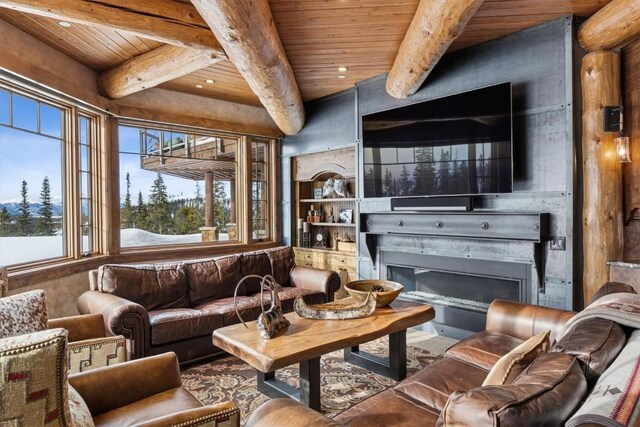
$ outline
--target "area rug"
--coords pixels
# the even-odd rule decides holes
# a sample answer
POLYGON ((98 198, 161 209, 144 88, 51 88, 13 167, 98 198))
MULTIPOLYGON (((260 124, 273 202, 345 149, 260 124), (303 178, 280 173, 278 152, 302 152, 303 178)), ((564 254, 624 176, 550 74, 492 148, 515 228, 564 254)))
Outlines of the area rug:
MULTIPOLYGON (((254 410, 270 398, 256 390, 256 371, 247 364, 232 356, 225 356, 204 364, 189 367, 181 372, 183 385, 205 404, 229 400, 233 401, 241 411, 241 423, 243 424, 254 410)), ((321 357, 321 396, 322 412, 329 417, 333 417, 364 399, 394 386, 398 382, 343 361, 343 351, 337 351, 321 357)), ((407 370, 409 376, 428 365, 442 358, 444 350, 455 341, 439 337, 417 336, 415 332, 408 335, 408 341, 417 345, 407 345, 407 370)), ((299 379, 298 364, 276 371, 276 377, 297 388, 299 379)), ((388 348, 388 341, 386 337, 360 346, 362 350, 381 356, 387 356, 388 348)))

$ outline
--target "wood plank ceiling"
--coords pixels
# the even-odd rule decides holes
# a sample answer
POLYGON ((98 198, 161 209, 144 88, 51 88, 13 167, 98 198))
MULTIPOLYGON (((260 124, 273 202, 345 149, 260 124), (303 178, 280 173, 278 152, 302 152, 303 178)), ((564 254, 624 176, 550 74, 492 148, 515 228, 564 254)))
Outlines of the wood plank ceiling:
MULTIPOLYGON (((418 4, 418 0, 269 0, 275 23, 304 100, 314 99, 349 88, 356 83, 389 71, 418 4), (337 70, 342 66, 349 68, 345 73, 337 70)), ((96 71, 103 71, 114 67, 133 57, 159 47, 160 43, 115 31, 75 24, 67 28, 60 27, 57 20, 1 9, 0 18, 19 28, 96 71)), ((461 37, 452 44, 450 51, 461 49, 506 35, 570 13, 588 17, 611 0, 486 0, 469 23, 461 37)), ((231 62, 226 60, 206 68, 164 84, 159 87, 182 92, 259 106, 259 101, 231 62)), ((190 0, 178 0, 186 4, 190 0)))

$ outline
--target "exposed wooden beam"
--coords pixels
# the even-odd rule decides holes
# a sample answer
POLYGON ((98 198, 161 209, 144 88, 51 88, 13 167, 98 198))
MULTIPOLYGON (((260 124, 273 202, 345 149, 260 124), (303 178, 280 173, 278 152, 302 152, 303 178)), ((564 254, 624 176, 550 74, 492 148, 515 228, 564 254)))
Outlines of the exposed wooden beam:
POLYGON ((283 49, 267 0, 192 0, 192 2, 218 39, 226 53, 258 97, 280 129, 289 136, 298 133, 305 123, 305 114, 300 93, 293 72, 283 49))
POLYGON ((404 38, 387 79, 386 89, 389 94, 396 98, 407 98, 416 92, 452 43, 463 31, 468 22, 483 2, 483 0, 421 0, 415 14, 404 38))
POLYGON ((581 46, 587 51, 610 50, 622 47, 633 41, 640 36, 640 2, 636 0, 613 0, 593 15, 580 26, 578 33, 578 39, 581 46))
POLYGON ((88 25, 118 30, 139 36, 178 46, 211 50, 220 55, 224 54, 219 44, 193 6, 170 0, 139 0, 135 1, 119 0, 103 0, 99 1, 83 0, 0 0, 0 7, 11 9, 27 13, 88 25))
POLYGON ((165 45, 146 53, 138 56, 113 69, 102 74, 98 80, 98 87, 101 94, 112 99, 120 98, 130 94, 156 86, 207 67, 225 58, 216 56, 209 51, 204 51, 170 45, 165 45))
POLYGON ((617 133, 603 131, 603 106, 618 106, 620 101, 620 54, 616 52, 598 51, 583 56, 581 73, 582 93, 582 120, 583 192, 582 228, 583 236, 583 282, 585 306, 599 287, 608 280, 607 262, 611 260, 619 260, 622 254, 622 188, 621 165, 617 160, 615 140, 617 133))

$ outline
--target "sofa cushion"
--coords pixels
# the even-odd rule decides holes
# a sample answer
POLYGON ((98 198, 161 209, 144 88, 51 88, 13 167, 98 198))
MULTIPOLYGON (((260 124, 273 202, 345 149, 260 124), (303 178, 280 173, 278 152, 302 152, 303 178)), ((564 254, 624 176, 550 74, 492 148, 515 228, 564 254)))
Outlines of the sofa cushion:
POLYGON ((640 395, 640 378, 638 374, 640 367, 640 330, 636 330, 631 335, 627 344, 609 368, 602 373, 593 391, 579 409, 566 423, 567 427, 602 425, 603 426, 635 426, 640 425, 640 414, 638 410, 640 395))
POLYGON ((394 394, 393 390, 386 390, 362 401, 356 405, 337 415, 333 420, 352 427, 390 426, 399 427, 433 426, 437 420, 438 414, 415 404, 394 394))
POLYGON ((523 340, 511 336, 497 331, 482 331, 471 336, 457 343, 447 350, 446 355, 472 364, 489 371, 501 357, 508 353, 519 345, 523 343, 523 340))
POLYGON ((4 338, 42 331, 47 329, 47 316, 45 292, 42 290, 34 290, 6 297, 0 299, 0 338, 4 338))
POLYGON ((139 304, 147 310, 154 310, 159 309, 189 307, 188 285, 185 274, 180 264, 136 265, 126 265, 108 264, 100 267, 98 273, 98 287, 101 292, 109 293, 139 304))
POLYGON ((187 390, 181 387, 167 390, 99 415, 94 417, 94 421, 97 426, 129 426, 134 425, 166 415, 175 413, 189 409, 202 407, 202 403, 187 390))
POLYGON ((591 388, 602 374, 616 358, 626 343, 626 335, 621 326, 613 321, 600 318, 591 318, 576 324, 564 335, 562 339, 553 346, 550 351, 567 353, 574 356, 580 360, 587 380, 591 388))
POLYGON ((295 265, 295 255, 292 247, 287 246, 264 250, 269 258, 271 265, 271 274, 278 283, 282 286, 289 286, 289 280, 291 271, 295 265))
MULTIPOLYGON (((268 256, 264 251, 260 250, 261 251, 246 252, 240 255, 240 261, 242 276, 244 277, 248 275, 257 275, 263 277, 272 273, 271 262, 268 256)), ((260 286, 261 280, 256 278, 250 278, 245 281, 245 294, 252 294, 260 291, 260 286)))
MULTIPOLYGON (((185 262, 183 265, 188 281, 189 293, 189 297, 193 306, 207 300, 232 297, 238 283, 242 278, 240 255, 232 255, 216 258, 185 262)), ((239 295, 244 295, 243 286, 239 290, 239 295)))
POLYGON ((186 308, 179 309, 169 309, 150 311, 149 316, 151 328, 151 344, 156 345, 207 335, 211 335, 215 329, 223 326, 222 315, 219 314, 186 308))
POLYGON ((487 374, 486 370, 454 358, 447 357, 423 369, 400 383, 393 389, 395 394, 424 408, 439 413, 443 408, 452 392, 463 390, 469 390, 480 386, 487 374))
POLYGON ((535 335, 509 352, 498 360, 489 373, 482 386, 493 385, 500 385, 512 383, 518 375, 540 355, 547 352, 550 346, 549 339, 550 330, 535 335))
POLYGON ((586 392, 586 381, 578 362, 573 356, 560 353, 545 353, 539 357, 511 384, 499 386, 485 386, 466 391, 453 392, 442 411, 437 426, 451 426, 472 425, 477 427, 490 426, 560 426, 576 409, 586 392))
POLYGON ((72 423, 69 409, 67 381, 68 376, 66 350, 67 332, 61 328, 47 330, 0 339, 0 411, 0 426, 67 426, 72 423))

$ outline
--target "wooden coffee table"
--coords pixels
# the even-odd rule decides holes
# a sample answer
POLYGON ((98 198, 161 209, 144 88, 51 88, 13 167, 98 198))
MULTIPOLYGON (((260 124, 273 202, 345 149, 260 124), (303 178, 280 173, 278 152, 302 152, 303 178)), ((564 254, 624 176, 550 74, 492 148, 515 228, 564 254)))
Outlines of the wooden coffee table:
POLYGON ((295 312, 285 315, 292 324, 270 340, 264 340, 258 335, 255 321, 247 323, 248 329, 241 324, 216 329, 213 334, 213 344, 243 360, 257 370, 257 378, 258 390, 271 397, 290 397, 313 409, 320 411, 320 356, 343 348, 345 360, 377 373, 399 380, 406 378, 406 329, 432 320, 435 315, 434 309, 428 305, 396 300, 389 307, 379 308, 371 315, 365 318, 344 320, 313 320, 299 317, 295 312), (389 358, 383 358, 360 351, 359 345, 381 337, 389 334, 389 358), (300 363, 300 388, 296 389, 275 378, 275 370, 294 364, 300 363))

